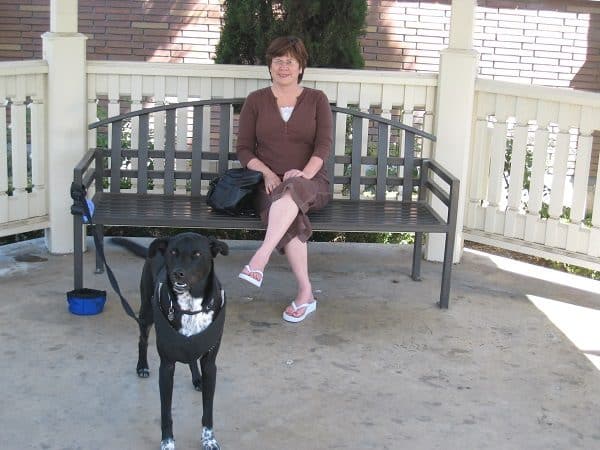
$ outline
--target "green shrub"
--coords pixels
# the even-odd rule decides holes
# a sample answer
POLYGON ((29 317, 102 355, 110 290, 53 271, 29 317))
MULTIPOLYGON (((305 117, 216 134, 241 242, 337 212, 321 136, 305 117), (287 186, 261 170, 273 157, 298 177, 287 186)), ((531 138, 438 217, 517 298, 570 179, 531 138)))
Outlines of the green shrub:
POLYGON ((299 37, 305 42, 309 55, 309 65, 315 67, 362 68, 364 64, 359 39, 364 33, 367 10, 367 0, 225 0, 223 5, 225 10, 221 38, 216 50, 216 62, 226 64, 245 64, 256 65, 265 64, 264 58, 267 47, 272 39, 279 36, 292 35, 299 37))

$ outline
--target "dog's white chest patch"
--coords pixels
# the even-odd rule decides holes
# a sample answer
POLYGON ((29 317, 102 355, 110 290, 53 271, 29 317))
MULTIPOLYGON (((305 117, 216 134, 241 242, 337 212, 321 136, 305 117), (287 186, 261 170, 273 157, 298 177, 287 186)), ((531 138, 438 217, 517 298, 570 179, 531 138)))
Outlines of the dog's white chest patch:
MULTIPOLYGON (((187 314, 183 314, 181 318, 181 326, 179 333, 188 337, 201 332, 211 324, 213 319, 214 311, 210 311, 206 313, 202 312, 191 315, 187 314)), ((194 311, 198 311, 202 309, 203 298, 193 298, 189 293, 177 294, 177 300, 179 305, 182 310, 194 311)))

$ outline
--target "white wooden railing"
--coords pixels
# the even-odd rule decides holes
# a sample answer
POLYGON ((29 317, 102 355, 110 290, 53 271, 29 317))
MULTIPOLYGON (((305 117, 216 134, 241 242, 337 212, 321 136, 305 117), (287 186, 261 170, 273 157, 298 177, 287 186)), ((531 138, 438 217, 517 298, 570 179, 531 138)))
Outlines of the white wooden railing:
POLYGON ((0 63, 0 236, 46 228, 49 224, 46 184, 46 120, 45 116, 47 65, 44 61, 21 61, 23 62, 0 63))
MULTIPOLYGON (((470 170, 466 185, 464 235, 466 239, 600 270, 600 192, 595 182, 598 164, 593 133, 600 128, 600 94, 577 92, 564 89, 537 87, 479 79, 476 88, 470 170)), ((43 61, 0 63, 0 138, 0 236, 48 227, 46 181, 46 135, 51 136, 46 129, 45 111, 47 66, 43 61)), ((112 115, 153 105, 196 99, 244 97, 250 92, 269 83, 266 67, 97 61, 87 63, 88 124, 102 115, 112 115)), ((422 74, 309 68, 303 84, 324 90, 331 102, 344 107, 355 107, 365 112, 376 112, 433 133, 437 84, 437 74, 422 74)), ((335 152, 344 153, 346 123, 336 123, 335 152)), ((164 127, 159 121, 154 128, 155 148, 159 149, 164 137, 164 127)), ((132 123, 132 146, 136 145, 136 124, 132 123)), ((177 126, 185 126, 187 119, 182 111, 177 126)), ((422 156, 431 156, 432 149, 424 146, 422 156)), ((96 139, 94 131, 87 136, 91 146, 96 139)), ((363 147, 366 151, 368 144, 365 133, 363 147)), ((186 142, 180 141, 177 148, 185 148, 186 142)), ((211 145, 209 132, 204 145, 211 145)), ((208 118, 205 127, 211 129, 208 118)))
POLYGON ((594 269, 600 271, 600 189, 596 183, 598 166, 598 151, 593 152, 594 131, 600 129, 600 94, 573 91, 564 89, 528 86, 488 80, 478 80, 476 88, 473 144, 471 150, 464 235, 466 239, 594 269))

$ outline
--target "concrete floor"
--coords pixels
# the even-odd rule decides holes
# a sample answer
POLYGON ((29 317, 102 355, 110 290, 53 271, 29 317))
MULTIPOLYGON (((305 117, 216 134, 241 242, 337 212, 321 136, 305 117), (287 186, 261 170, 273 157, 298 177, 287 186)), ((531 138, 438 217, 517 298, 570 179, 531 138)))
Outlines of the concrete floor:
MULTIPOLYGON (((600 449, 600 373, 591 360, 600 356, 599 321, 600 283, 473 251, 465 252, 462 262, 454 267, 450 310, 443 311, 434 306, 439 290, 440 264, 423 262, 423 282, 414 282, 409 279, 410 248, 366 244, 310 244, 313 284, 320 302, 317 312, 301 324, 283 323, 281 313, 295 291, 284 257, 274 256, 260 291, 236 279, 258 243, 230 241, 231 255, 217 259, 217 271, 228 293, 228 316, 218 363, 219 371, 215 407, 215 431, 223 450, 270 449, 600 449)), ((65 293, 72 288, 72 257, 47 254, 41 239, 0 247, 2 367, 0 375, 0 447, 4 449, 157 449, 160 438, 160 412, 157 373, 158 360, 152 338, 150 379, 136 377, 137 325, 125 315, 105 275, 92 275, 92 254, 86 254, 86 287, 105 289, 110 293, 104 312, 95 316, 74 316, 67 311, 65 293)), ((199 449, 201 394, 194 392, 186 366, 177 366, 174 402, 174 429, 178 449, 199 449)), ((137 306, 137 288, 142 261, 109 244, 106 253, 127 298, 137 306)))

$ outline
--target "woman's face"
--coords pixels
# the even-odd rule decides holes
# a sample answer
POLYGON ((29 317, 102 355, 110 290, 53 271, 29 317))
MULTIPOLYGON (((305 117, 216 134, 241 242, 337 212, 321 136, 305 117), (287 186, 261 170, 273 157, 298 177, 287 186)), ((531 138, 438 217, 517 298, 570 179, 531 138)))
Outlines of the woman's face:
POLYGON ((294 85, 298 83, 298 77, 302 70, 298 61, 287 53, 286 55, 273 58, 271 62, 270 71, 273 83, 283 85, 294 85))

